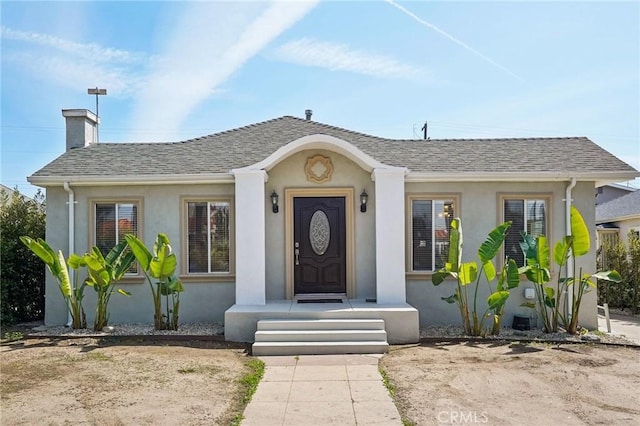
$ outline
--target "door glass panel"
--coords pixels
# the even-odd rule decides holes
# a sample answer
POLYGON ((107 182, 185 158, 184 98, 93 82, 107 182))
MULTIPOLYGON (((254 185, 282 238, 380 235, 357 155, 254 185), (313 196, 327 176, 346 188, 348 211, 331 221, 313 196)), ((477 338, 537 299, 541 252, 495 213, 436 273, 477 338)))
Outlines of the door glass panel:
POLYGON ((309 238, 312 249, 318 255, 323 255, 326 251, 329 245, 330 239, 330 228, 329 221, 325 213, 320 210, 316 210, 312 216, 309 227, 309 238))

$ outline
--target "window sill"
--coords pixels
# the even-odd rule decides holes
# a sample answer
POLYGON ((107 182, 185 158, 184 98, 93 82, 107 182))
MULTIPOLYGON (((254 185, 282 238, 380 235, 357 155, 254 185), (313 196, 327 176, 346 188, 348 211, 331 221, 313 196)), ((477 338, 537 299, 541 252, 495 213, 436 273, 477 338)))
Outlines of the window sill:
POLYGON ((235 274, 225 273, 227 274, 194 274, 182 275, 178 276, 183 283, 199 283, 222 282, 227 283, 231 282, 235 282, 235 274))
POLYGON ((406 272, 405 277, 408 280, 424 280, 431 279, 432 275, 436 272, 434 271, 427 271, 421 272, 423 271, 419 272, 406 272))
POLYGON ((126 276, 119 280, 118 283, 125 284, 143 284, 145 281, 145 276, 143 275, 132 275, 130 276, 126 276))

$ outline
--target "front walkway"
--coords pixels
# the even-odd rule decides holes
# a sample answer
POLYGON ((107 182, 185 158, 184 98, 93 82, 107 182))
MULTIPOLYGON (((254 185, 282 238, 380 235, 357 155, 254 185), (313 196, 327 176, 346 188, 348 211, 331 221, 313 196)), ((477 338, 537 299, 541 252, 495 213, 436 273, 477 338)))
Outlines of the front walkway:
MULTIPOLYGON (((623 336, 639 345, 640 345, 640 317, 628 315, 623 315, 610 313, 611 335, 623 336)), ((603 332, 607 332, 606 321, 604 315, 598 314, 599 331, 603 332)))
POLYGON ((383 383, 378 368, 379 355, 304 355, 302 356, 272 356, 259 358, 266 363, 265 374, 244 414, 243 426, 258 425, 262 426, 273 425, 287 426, 302 425, 392 425, 396 426, 402 424, 399 414, 383 383))

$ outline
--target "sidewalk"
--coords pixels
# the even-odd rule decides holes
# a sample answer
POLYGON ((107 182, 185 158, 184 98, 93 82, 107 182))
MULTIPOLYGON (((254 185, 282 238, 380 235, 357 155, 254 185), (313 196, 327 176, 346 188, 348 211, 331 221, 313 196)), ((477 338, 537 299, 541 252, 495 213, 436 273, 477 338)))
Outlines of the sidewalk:
MULTIPOLYGON (((620 336, 621 335, 634 342, 640 345, 640 317, 637 317, 610 313, 611 334, 620 336)), ((599 331, 607 332, 606 321, 604 315, 599 314, 598 319, 599 331)))
POLYGON ((251 401, 246 408, 244 414, 243 426, 261 425, 259 426, 275 425, 289 426, 300 425, 401 425, 400 416, 386 388, 378 371, 378 355, 304 355, 298 356, 267 356, 259 358, 266 363, 265 375, 251 401))

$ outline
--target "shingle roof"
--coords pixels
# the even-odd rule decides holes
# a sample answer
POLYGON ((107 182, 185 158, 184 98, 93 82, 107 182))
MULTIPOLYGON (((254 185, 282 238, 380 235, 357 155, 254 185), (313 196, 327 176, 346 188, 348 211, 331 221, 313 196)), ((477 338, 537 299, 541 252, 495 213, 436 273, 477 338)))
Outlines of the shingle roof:
POLYGON ((611 222, 615 221, 621 218, 632 216, 636 216, 640 217, 640 190, 635 191, 620 197, 601 204, 596 206, 596 223, 611 222))
POLYGON ((151 175, 202 174, 228 173, 231 169, 245 167, 263 160, 279 148, 306 135, 325 134, 345 140, 373 158, 388 165, 407 167, 410 171, 427 173, 502 172, 568 172, 577 171, 634 172, 635 170, 585 137, 490 139, 398 140, 377 137, 290 116, 286 116, 203 137, 175 143, 102 143, 69 151, 34 173, 34 177, 151 175))

